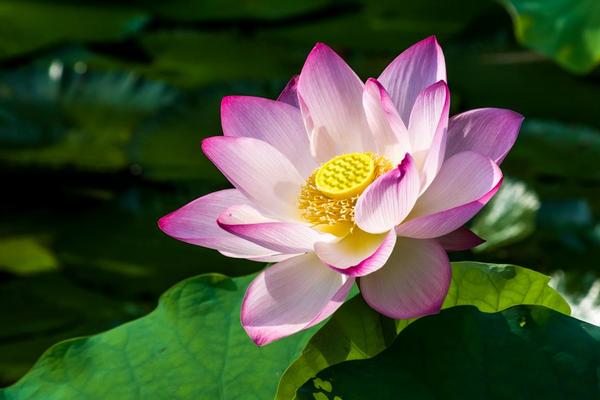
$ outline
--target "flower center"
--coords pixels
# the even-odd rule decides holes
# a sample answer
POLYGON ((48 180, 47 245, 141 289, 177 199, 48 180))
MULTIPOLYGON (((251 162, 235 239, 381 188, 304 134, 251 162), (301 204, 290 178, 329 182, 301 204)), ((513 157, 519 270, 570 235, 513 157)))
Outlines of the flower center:
POLYGON ((373 158, 365 153, 351 153, 334 157, 319 168, 316 174, 315 179, 316 186, 319 191, 330 198, 337 199, 345 199, 361 193, 373 180, 375 173, 375 164, 373 158))
POLYGON ((369 185, 375 179, 393 168, 391 162, 385 158, 373 153, 351 153, 334 157, 313 172, 301 190, 299 201, 299 208, 302 218, 306 221, 327 230, 340 226, 344 226, 341 231, 354 224, 354 207, 359 196, 369 185))

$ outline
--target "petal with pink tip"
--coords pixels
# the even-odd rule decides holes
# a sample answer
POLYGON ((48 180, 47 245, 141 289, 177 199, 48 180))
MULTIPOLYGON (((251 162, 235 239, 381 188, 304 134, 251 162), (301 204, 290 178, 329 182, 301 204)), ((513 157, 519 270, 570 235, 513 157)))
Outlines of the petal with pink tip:
POLYGON ((406 154, 405 158, 397 167, 376 179, 358 198, 355 208, 355 222, 363 230, 369 233, 376 234, 386 232, 402 222, 412 209, 419 195, 420 189, 420 176, 411 155, 406 154))
POLYGON ((397 235, 423 239, 441 237, 461 227, 483 207, 499 189, 502 179, 502 174, 499 168, 491 159, 474 152, 462 152, 445 161, 438 175, 418 200, 407 220, 396 228, 397 235))
POLYGON ((284 155, 268 143, 254 138, 217 136, 205 139, 202 143, 202 149, 206 155, 228 179, 239 190, 262 212, 266 214, 289 220, 296 220, 297 214, 297 200, 304 181, 296 169, 284 155))
POLYGON ((278 252, 263 247, 231 234, 219 227, 216 221, 218 216, 223 210, 236 204, 250 204, 249 200, 236 189, 228 189, 209 194, 193 201, 173 212, 161 218, 158 222, 159 228, 166 234, 184 242, 217 250, 231 257, 267 261, 278 260, 278 252))
POLYGON ((380 268, 384 265, 392 251, 396 240, 396 233, 392 230, 385 233, 375 235, 364 232, 356 227, 351 233, 338 242, 320 242, 315 244, 315 252, 320 259, 335 270, 341 273, 352 276, 362 276, 370 273, 380 268))
POLYGON ((257 345, 261 346, 315 325, 332 314, 344 301, 355 279, 338 273, 327 267, 312 253, 308 253, 283 261, 268 268, 257 276, 248 287, 242 304, 241 315, 241 322, 248 335, 257 345))
POLYGON ((304 65, 299 78, 298 87, 301 108, 310 139, 315 147, 313 151, 319 162, 323 162, 336 155, 352 152, 360 152, 372 145, 362 105, 363 83, 347 64, 331 49, 320 42, 313 48, 304 65))
POLYGON ((373 78, 369 78, 366 83, 363 94, 363 106, 365 110, 366 118, 374 139, 375 151, 380 155, 384 156, 394 164, 398 164, 406 153, 410 153, 410 147, 408 131, 397 112, 389 96, 381 84, 373 78))
POLYGON ((394 251, 385 266, 377 271, 360 279, 359 285, 363 298, 371 307, 390 318, 399 319, 414 318, 436 313, 439 311, 448 291, 451 279, 451 270, 448 258, 443 248, 434 240, 420 240, 404 238, 398 238, 394 251))
POLYGON ((524 116, 509 110, 494 108, 473 109, 450 118, 446 154, 447 158, 464 151, 474 151, 493 159, 498 165, 502 162, 515 142, 524 116))
POLYGON ((296 108, 299 108, 299 105, 297 93, 298 75, 294 75, 282 91, 277 99, 277 101, 283 102, 288 104, 296 108))
POLYGON ((255 209, 248 205, 235 205, 222 212, 217 221, 220 227, 231 233, 261 246, 286 254, 294 254, 312 251, 316 242, 331 241, 337 238, 332 235, 319 232, 307 225, 301 223, 281 222, 266 217, 261 214, 255 209))
POLYGON ((462 227, 443 236, 437 238, 438 243, 447 251, 462 251, 470 249, 475 247, 485 242, 485 240, 481 238, 477 235, 467 228, 462 227))
POLYGON ((441 80, 446 80, 446 71, 443 53, 435 37, 431 36, 415 44, 396 57, 385 69, 378 79, 390 95, 404 123, 408 125, 411 112, 417 96, 427 87, 441 80))
POLYGON ((416 99, 410 118, 408 130, 411 147, 411 153, 414 158, 418 169, 422 171, 423 181, 423 189, 427 187, 437 174, 444 159, 449 115, 450 95, 447 84, 442 80, 425 89, 416 99))
POLYGON ((309 141, 299 109, 282 102, 257 97, 243 96, 228 96, 223 99, 221 106, 221 117, 224 136, 241 137, 252 137, 269 143, 287 157, 303 176, 307 177, 317 166, 316 162, 309 156, 310 150, 309 141))

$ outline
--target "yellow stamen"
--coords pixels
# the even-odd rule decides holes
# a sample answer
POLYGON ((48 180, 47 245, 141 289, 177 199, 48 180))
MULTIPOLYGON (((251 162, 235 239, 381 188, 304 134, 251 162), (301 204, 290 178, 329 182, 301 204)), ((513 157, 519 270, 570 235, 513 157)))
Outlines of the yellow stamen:
POLYGON ((354 225, 354 207, 359 196, 373 180, 392 169, 393 167, 390 161, 383 157, 372 153, 352 153, 335 157, 324 164, 313 172, 302 189, 299 200, 299 209, 304 220, 313 224, 324 231, 346 231, 354 225))

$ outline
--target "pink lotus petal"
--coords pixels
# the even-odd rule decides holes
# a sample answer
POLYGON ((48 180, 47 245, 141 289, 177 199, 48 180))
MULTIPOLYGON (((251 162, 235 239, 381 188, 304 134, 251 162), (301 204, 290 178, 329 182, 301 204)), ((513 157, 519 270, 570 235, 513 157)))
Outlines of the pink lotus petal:
POLYGON ((390 95, 404 123, 408 126, 410 115, 417 96, 427 87, 441 80, 446 80, 446 71, 443 53, 435 37, 432 36, 417 43, 406 50, 393 60, 385 69, 378 79, 390 95))
POLYGON ((367 121, 374 138, 375 152, 385 157, 393 163, 397 164, 401 162, 402 158, 406 153, 410 153, 410 144, 407 130, 389 96, 381 84, 373 78, 369 78, 366 83, 363 94, 363 105, 367 121))
POLYGON ((397 235, 423 239, 443 236, 461 227, 483 207, 499 189, 502 179, 502 173, 496 164, 490 159, 474 152, 462 152, 445 161, 438 175, 418 200, 407 220, 396 228, 397 235))
POLYGON ((297 254, 312 251, 316 242, 331 241, 335 239, 335 236, 317 231, 306 224, 299 223, 281 222, 265 217, 249 205, 235 205, 225 210, 219 217, 217 221, 220 227, 231 233, 261 246, 286 254, 297 254))
POLYGON ((385 266, 377 271, 360 279, 359 284, 362 296, 371 307, 390 318, 399 319, 414 318, 436 313, 439 311, 447 293, 451 279, 451 272, 449 260, 443 248, 434 240, 419 240, 404 238, 398 238, 394 251, 385 266))
MULTIPOLYGON (((343 274, 355 277, 365 276, 383 267, 386 262, 393 251, 396 240, 396 235, 394 230, 390 230, 385 236, 377 249, 373 253, 356 264, 343 267, 338 267, 334 264, 327 264, 333 269, 343 274)), ((357 261, 347 255, 338 256, 339 263, 348 262, 347 260, 357 261)))
POLYGON ((302 96, 298 95, 300 109, 304 119, 305 127, 309 135, 310 149, 310 156, 320 163, 324 163, 333 157, 338 154, 336 144, 323 126, 317 126, 313 121, 311 115, 305 102, 303 101, 302 96))
POLYGON ((447 234, 455 230, 460 226, 464 224, 480 211, 481 209, 498 190, 501 184, 501 180, 493 189, 480 199, 453 208, 410 220, 397 227, 396 231, 399 236, 403 236, 415 238, 436 238, 447 234))
POLYGON ((481 238, 467 228, 462 227, 443 236, 437 238, 438 243, 447 251, 462 251, 470 249, 475 247, 485 242, 485 240, 481 238))
POLYGON ((351 289, 355 282, 355 278, 349 277, 345 282, 342 287, 338 290, 332 298, 316 317, 315 316, 309 324, 304 328, 307 329, 316 325, 323 321, 327 318, 331 316, 346 300, 351 289))
POLYGON ((408 131, 413 155, 418 169, 422 172, 423 181, 421 191, 426 189, 437 174, 444 160, 447 136, 447 130, 449 117, 450 93, 447 84, 442 80, 425 89, 417 98, 411 114, 408 131))
POLYGON ((324 162, 336 155, 352 152, 359 152, 366 148, 371 148, 372 144, 362 105, 363 83, 344 61, 332 49, 320 43, 313 48, 307 59, 301 72, 298 84, 298 92, 302 114, 305 119, 305 124, 314 150, 313 154, 318 157, 318 162, 324 162), (321 146, 325 147, 327 151, 323 150, 321 146))
POLYGON ((298 75, 294 75, 288 83, 280 94, 277 100, 278 101, 286 103, 296 108, 299 108, 299 105, 297 93, 298 75))
POLYGON ((524 117, 519 114, 509 110, 493 108, 485 108, 468 111, 450 118, 446 156, 447 159, 455 154, 468 150, 477 152, 490 158, 498 164, 502 162, 515 142, 524 117))
POLYGON ((268 143, 254 138, 217 136, 205 139, 202 144, 202 149, 206 155, 228 179, 239 190, 262 212, 268 215, 290 220, 296 220, 298 196, 304 180, 290 161, 280 152, 268 143))
POLYGON ((223 99, 221 106, 221 117, 224 136, 241 137, 252 137, 267 142, 286 156, 304 177, 308 177, 317 166, 316 162, 312 158, 307 156, 310 150, 309 140, 304 125, 301 113, 299 109, 282 102, 257 97, 243 96, 228 96, 223 99))
POLYGON ((321 260, 335 270, 341 273, 352 276, 362 276, 378 269, 383 266, 393 249, 396 235, 393 231, 375 235, 364 232, 356 227, 352 232, 338 242, 319 242, 315 244, 315 252, 321 260))
POLYGON ((418 171, 411 156, 408 153, 398 167, 377 178, 359 197, 355 207, 355 222, 364 231, 375 234, 389 231, 401 222, 409 214, 416 202, 420 191, 420 179, 418 171))
POLYGON ((279 260, 279 252, 264 248, 227 232, 217 225, 216 220, 219 214, 225 209, 236 204, 250 204, 249 200, 236 189, 228 189, 209 194, 197 199, 161 218, 158 222, 159 228, 166 234, 184 242, 217 250, 231 257, 240 258, 245 258, 258 261, 271 261, 279 260))
POLYGON ((343 303, 355 279, 338 273, 325 266, 314 254, 310 253, 292 258, 269 267, 255 278, 247 289, 242 305, 241 314, 241 322, 249 336, 257 345, 261 346, 304 329, 311 327, 329 316, 343 303))

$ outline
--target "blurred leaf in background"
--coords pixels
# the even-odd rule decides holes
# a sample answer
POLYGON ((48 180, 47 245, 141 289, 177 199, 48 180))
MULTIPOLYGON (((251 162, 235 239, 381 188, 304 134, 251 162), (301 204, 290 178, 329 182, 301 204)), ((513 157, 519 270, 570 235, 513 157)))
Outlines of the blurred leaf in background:
POLYGON ((3 0, 0 5, 0 57, 7 58, 25 54, 43 47, 59 44, 64 41, 88 41, 117 40, 140 30, 148 20, 149 15, 138 9, 108 4, 89 2, 84 3, 63 1, 25 0, 3 0))
POLYGON ((17 275, 26 275, 55 270, 58 266, 58 262, 52 252, 38 238, 24 236, 22 237, 14 237, 0 241, 0 267, 7 272, 17 275))
POLYGON ((519 41, 525 45, 553 58, 562 66, 574 72, 583 73, 589 72, 600 60, 600 7, 596 0, 550 0, 546 1, 534 0, 502 0, 514 19, 515 33, 519 41))
POLYGON ((474 251, 478 252, 492 249, 523 240, 535 230, 536 217, 540 204, 536 193, 528 189, 524 183, 509 179, 505 179, 500 190, 485 209, 477 215, 472 224, 472 230, 478 235, 485 238, 486 242, 478 246, 474 251))

